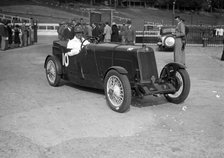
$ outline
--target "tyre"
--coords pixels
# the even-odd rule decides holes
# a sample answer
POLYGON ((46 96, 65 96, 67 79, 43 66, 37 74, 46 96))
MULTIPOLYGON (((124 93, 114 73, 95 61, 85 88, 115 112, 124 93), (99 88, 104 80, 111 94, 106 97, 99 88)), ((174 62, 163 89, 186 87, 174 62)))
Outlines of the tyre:
POLYGON ((176 89, 176 92, 172 94, 164 94, 165 98, 170 102, 177 104, 182 103, 187 97, 189 93, 190 89, 190 80, 188 72, 184 69, 179 69, 174 72, 175 73, 170 73, 173 75, 168 77, 168 82, 172 82, 170 83, 173 84, 176 89))
POLYGON ((115 111, 118 112, 122 113, 125 112, 130 109, 131 99, 132 98, 131 93, 131 88, 129 80, 127 76, 119 73, 118 72, 114 70, 110 70, 107 74, 104 81, 104 89, 107 103, 110 108, 115 111))
POLYGON ((57 87, 60 83, 61 77, 62 76, 58 75, 58 70, 56 64, 57 64, 54 58, 53 57, 49 57, 46 62, 46 66, 45 71, 46 71, 46 75, 48 82, 51 86, 57 87))

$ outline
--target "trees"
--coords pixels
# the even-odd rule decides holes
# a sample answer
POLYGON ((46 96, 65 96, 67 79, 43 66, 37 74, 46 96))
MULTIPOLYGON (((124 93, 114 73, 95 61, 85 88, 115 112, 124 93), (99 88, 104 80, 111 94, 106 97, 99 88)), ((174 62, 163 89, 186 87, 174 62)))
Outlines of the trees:
MULTIPOLYGON (((184 10, 204 10, 211 11, 214 9, 224 9, 224 0, 144 0, 139 0, 140 4, 143 4, 148 6, 161 8, 172 9, 173 5, 173 2, 175 1, 175 6, 177 9, 184 10)), ((106 4, 104 2, 106 1, 107 3, 108 4, 112 6, 122 6, 125 4, 129 4, 128 7, 131 3, 132 2, 137 2, 136 0, 83 0, 75 0, 73 1, 85 3, 89 3, 92 5, 96 5, 100 3, 102 4, 106 4)), ((65 2, 70 0, 56 0, 58 1, 62 1, 65 2)))

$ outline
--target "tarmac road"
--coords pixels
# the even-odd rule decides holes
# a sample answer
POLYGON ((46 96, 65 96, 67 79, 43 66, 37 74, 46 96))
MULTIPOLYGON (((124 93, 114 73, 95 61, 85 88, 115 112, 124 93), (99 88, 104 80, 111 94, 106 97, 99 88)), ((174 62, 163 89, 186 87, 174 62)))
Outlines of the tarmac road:
MULTIPOLYGON (((51 54, 51 45, 53 38, 47 37, 48 38, 39 37, 39 43, 32 46, 8 50, 0 53, 0 157, 3 158, 115 158, 176 158, 206 158, 219 158, 224 157, 224 76, 224 61, 220 61, 222 51, 222 47, 186 47, 187 59, 187 69, 191 78, 191 90, 188 98, 184 103, 177 105, 169 103, 162 97, 156 97, 148 96, 141 100, 137 99, 133 99, 131 109, 126 113, 122 114, 114 112, 107 107, 103 92, 99 91, 82 88, 71 84, 66 84, 57 88, 49 86, 46 79, 43 65, 47 54, 51 54)), ((165 64, 172 61, 173 57, 173 52, 156 52, 157 61, 159 73, 165 64)))

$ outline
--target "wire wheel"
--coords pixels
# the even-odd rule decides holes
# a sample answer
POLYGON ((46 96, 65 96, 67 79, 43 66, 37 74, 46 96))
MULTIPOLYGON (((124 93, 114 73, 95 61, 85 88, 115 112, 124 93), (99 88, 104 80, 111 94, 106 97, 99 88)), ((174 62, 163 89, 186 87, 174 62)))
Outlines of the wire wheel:
POLYGON ((108 79, 107 86, 107 92, 108 98, 113 105, 113 106, 118 107, 121 105, 124 100, 124 91, 123 86, 120 80, 117 76, 112 76, 108 79))
POLYGON ((47 69, 46 67, 47 71, 47 77, 49 81, 49 82, 54 83, 56 79, 56 67, 53 61, 51 60, 49 60, 47 64, 47 69))
POLYGON ((61 77, 58 75, 58 72, 56 62, 54 58, 53 57, 49 57, 46 62, 46 75, 48 82, 50 85, 55 87, 59 85, 61 77))
POLYGON ((107 103, 111 109, 117 112, 123 112, 127 111, 130 107, 131 101, 131 88, 130 83, 126 75, 121 74, 114 70, 110 70, 107 74, 104 81, 104 87, 107 103))

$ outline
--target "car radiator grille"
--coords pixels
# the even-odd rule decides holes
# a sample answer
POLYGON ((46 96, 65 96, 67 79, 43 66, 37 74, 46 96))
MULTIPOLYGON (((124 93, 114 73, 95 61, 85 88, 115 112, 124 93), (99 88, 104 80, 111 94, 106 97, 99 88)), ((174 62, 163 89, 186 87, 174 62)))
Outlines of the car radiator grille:
POLYGON ((158 78, 157 64, 156 66, 156 64, 154 52, 138 52, 138 60, 140 72, 141 82, 152 82, 150 81, 158 78))

